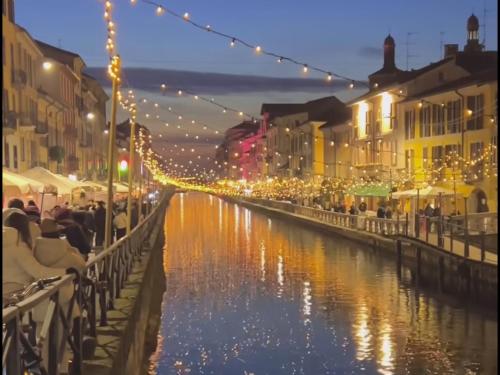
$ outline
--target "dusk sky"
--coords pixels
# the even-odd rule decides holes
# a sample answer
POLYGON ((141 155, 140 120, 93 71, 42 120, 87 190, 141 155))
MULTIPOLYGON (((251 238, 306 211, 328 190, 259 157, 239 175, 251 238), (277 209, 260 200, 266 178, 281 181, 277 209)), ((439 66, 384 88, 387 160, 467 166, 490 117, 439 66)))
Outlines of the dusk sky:
MULTIPOLYGON (((185 22, 167 14, 155 16, 155 8, 140 1, 133 7, 128 0, 114 1, 113 19, 117 26, 117 47, 125 69, 125 88, 136 88, 136 98, 149 98, 148 104, 140 106, 139 121, 151 128, 154 133, 162 132, 162 138, 175 142, 187 133, 201 137, 195 142, 203 142, 210 135, 211 146, 201 146, 204 155, 213 154, 214 133, 187 122, 193 120, 221 131, 239 123, 237 114, 224 114, 214 106, 187 97, 159 96, 159 85, 164 82, 213 98, 224 105, 258 116, 262 102, 302 102, 333 94, 344 100, 360 94, 360 90, 345 90, 346 84, 339 81, 329 86, 325 84, 323 74, 312 72, 304 77, 301 67, 287 63, 278 64, 273 57, 259 56, 241 45, 230 49, 228 41, 211 33, 196 29, 185 22), (294 78, 290 81, 271 81, 265 86, 266 80, 222 75, 205 76, 176 71, 223 73, 234 75, 294 78), (179 124, 174 115, 165 110, 154 110, 154 101, 185 116, 179 124), (185 127, 181 129, 163 126, 166 121, 185 127), (158 69, 153 72, 142 69, 126 72, 131 67, 158 69), (150 120, 144 118, 145 113, 150 113, 150 120), (163 121, 155 120, 157 114, 163 121)), ((189 12, 193 21, 237 37, 283 56, 291 57, 353 79, 366 80, 368 75, 382 66, 382 42, 390 31, 396 41, 396 60, 399 68, 406 69, 406 34, 411 31, 409 68, 417 68, 442 58, 441 43, 458 43, 462 49, 466 36, 466 20, 473 11, 480 19, 480 40, 484 37, 484 24, 486 24, 486 48, 497 50, 497 4, 495 0, 355 1, 318 0, 311 2, 291 0, 213 1, 175 0, 160 3, 178 13, 189 12), (482 8, 487 9, 485 22, 482 8)), ((106 28, 103 16, 103 2, 95 0, 16 0, 16 21, 30 32, 34 38, 77 53, 86 61, 88 67, 106 67, 108 58, 105 48, 106 28)), ((89 72, 97 76, 95 68, 89 72)))

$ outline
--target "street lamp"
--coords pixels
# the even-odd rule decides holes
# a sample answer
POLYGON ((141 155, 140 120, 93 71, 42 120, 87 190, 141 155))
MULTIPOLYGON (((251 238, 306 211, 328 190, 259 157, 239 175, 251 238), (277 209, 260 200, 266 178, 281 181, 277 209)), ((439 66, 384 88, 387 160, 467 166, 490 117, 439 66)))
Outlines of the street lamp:
POLYGON ((95 114, 91 112, 90 112, 86 115, 87 119, 87 120, 91 121, 92 120, 95 118, 95 114))
POLYGON ((49 71, 52 70, 53 66, 53 63, 49 61, 44 61, 42 65, 42 66, 45 71, 49 71))

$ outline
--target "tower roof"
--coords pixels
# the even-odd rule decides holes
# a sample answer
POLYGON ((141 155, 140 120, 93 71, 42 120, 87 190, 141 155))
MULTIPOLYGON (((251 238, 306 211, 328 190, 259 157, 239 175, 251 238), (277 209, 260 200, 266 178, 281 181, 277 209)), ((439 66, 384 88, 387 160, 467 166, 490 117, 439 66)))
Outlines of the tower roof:
POLYGON ((395 42, 392 36, 390 34, 385 38, 384 42, 384 45, 390 45, 394 46, 395 44, 395 42))
POLYGON ((477 17, 473 14, 468 18, 467 23, 467 30, 470 31, 477 31, 479 28, 479 22, 477 17))

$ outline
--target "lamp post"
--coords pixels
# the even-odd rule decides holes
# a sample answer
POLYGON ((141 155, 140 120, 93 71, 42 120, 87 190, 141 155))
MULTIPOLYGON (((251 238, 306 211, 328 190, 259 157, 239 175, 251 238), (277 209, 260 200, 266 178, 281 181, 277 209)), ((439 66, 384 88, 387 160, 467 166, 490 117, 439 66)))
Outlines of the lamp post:
POLYGON ((111 118, 108 145, 108 164, 107 195, 107 205, 105 227, 105 248, 108 248, 111 244, 111 240, 113 197, 113 180, 114 158, 116 131, 116 119, 117 103, 118 89, 120 82, 119 74, 120 68, 120 57, 116 54, 112 59, 110 67, 110 72, 112 79, 112 99, 111 118))
POLYGON ((130 128, 130 137, 129 158, 130 158, 128 174, 128 190, 129 188, 127 203, 127 236, 131 231, 131 216, 132 210, 131 206, 132 202, 133 184, 133 180, 132 175, 134 171, 135 142, 135 130, 136 126, 135 121, 135 107, 132 110, 132 118, 130 122, 131 127, 130 128))

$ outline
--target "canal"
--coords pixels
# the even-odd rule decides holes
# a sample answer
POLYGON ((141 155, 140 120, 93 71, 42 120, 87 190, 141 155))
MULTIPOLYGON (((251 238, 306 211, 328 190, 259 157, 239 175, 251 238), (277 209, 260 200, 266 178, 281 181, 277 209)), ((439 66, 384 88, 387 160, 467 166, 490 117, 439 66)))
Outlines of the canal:
POLYGON ((162 304, 162 319, 156 351, 150 358, 150 374, 252 374, 256 375, 325 374, 495 374, 497 370, 497 311, 485 310, 454 299, 443 299, 431 291, 419 290, 412 280, 410 270, 404 268, 398 277, 394 260, 348 240, 329 236, 260 214, 201 192, 174 195, 166 214, 164 264, 167 285, 162 304))

